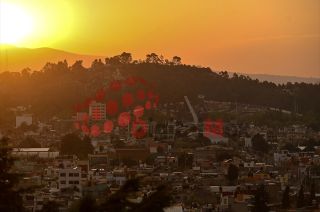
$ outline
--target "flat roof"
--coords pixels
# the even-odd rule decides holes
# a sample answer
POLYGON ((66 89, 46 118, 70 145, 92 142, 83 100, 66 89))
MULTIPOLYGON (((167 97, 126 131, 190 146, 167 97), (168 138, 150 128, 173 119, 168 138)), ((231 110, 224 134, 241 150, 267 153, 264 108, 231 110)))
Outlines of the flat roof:
POLYGON ((13 152, 48 152, 49 150, 49 148, 13 148, 13 152))

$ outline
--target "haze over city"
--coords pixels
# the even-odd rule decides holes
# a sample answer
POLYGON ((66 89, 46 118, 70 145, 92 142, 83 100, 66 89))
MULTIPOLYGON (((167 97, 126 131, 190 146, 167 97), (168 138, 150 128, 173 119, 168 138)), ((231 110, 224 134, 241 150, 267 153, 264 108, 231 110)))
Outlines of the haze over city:
POLYGON ((132 52, 134 58, 141 59, 151 52, 170 57, 176 55, 182 57, 185 63, 206 66, 218 71, 224 70, 232 72, 297 76, 308 77, 320 77, 320 2, 316 0, 308 0, 304 1, 296 0, 265 0, 261 1, 249 0, 238 1, 234 0, 223 1, 219 0, 190 1, 179 0, 175 1, 120 1, 112 0, 82 1, 76 0, 66 1, 58 0, 54 2, 38 0, 1 0, 1 33, 0 42, 17 46, 31 48, 48 47, 85 55, 104 56, 116 55, 124 51, 132 52))
POLYGON ((319 211, 320 205, 320 0, 0 0, 0 212, 250 212, 262 212, 319 211))

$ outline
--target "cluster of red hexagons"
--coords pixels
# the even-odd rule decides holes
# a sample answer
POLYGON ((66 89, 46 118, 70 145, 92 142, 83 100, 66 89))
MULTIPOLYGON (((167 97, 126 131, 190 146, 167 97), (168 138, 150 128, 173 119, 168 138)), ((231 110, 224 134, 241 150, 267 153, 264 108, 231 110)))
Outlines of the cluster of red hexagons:
POLYGON ((209 118, 204 121, 204 135, 207 137, 214 135, 223 135, 223 120, 220 119, 213 121, 209 118))
MULTIPOLYGON (((154 86, 143 79, 139 77, 129 77, 124 80, 115 80, 109 83, 109 86, 98 90, 93 97, 86 99, 82 104, 78 104, 73 107, 76 112, 87 110, 92 101, 101 102, 106 104, 106 113, 108 117, 115 118, 117 119, 116 124, 120 127, 127 127, 131 124, 131 135, 136 138, 144 138, 148 130, 148 125, 143 119, 143 117, 145 110, 150 110, 157 107, 159 100, 159 96, 153 92, 154 86), (108 92, 121 94, 120 100, 112 99, 105 100, 108 92), (130 109, 133 109, 131 116, 130 109), (125 89, 130 87, 130 91, 125 89)), ((105 120, 102 127, 97 123, 93 123, 89 127, 89 121, 98 121, 101 117, 97 110, 92 118, 86 113, 83 115, 82 120, 75 123, 75 127, 84 133, 94 137, 98 136, 102 133, 111 133, 115 127, 115 123, 110 119, 105 120)))

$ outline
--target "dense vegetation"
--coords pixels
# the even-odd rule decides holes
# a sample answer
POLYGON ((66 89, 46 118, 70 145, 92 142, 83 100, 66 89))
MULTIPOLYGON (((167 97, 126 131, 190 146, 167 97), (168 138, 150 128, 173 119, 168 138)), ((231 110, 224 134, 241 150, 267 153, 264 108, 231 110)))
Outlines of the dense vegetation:
POLYGON ((61 141, 61 145, 60 152, 65 155, 75 155, 80 159, 87 159, 88 155, 89 154, 93 154, 93 146, 91 145, 90 138, 86 136, 82 139, 75 134, 68 134, 64 136, 61 141))
POLYGON ((14 173, 11 173, 10 170, 13 164, 13 158, 9 155, 11 154, 11 150, 8 145, 9 138, 1 138, 0 141, 0 211, 23 211, 22 208, 22 200, 20 196, 19 195, 19 191, 15 189, 15 185, 18 183, 19 175, 14 173))
MULTIPOLYGON (((290 83, 279 85, 269 82, 261 82, 242 75, 229 76, 227 72, 214 72, 209 68, 181 64, 181 58, 176 56, 169 60, 155 54, 148 54, 145 60, 133 61, 130 53, 124 53, 110 58, 106 58, 105 61, 95 60, 89 68, 84 68, 79 60, 70 66, 66 61, 55 63, 48 63, 39 71, 32 71, 26 68, 20 72, 4 72, 0 74, 0 112, 5 108, 21 105, 27 106, 32 105, 32 112, 43 118, 48 118, 54 116, 70 117, 74 105, 93 95, 98 90, 106 86, 112 80, 120 76, 124 79, 130 76, 141 77, 154 85, 154 89, 160 95, 160 103, 175 101, 183 101, 183 96, 187 95, 193 102, 198 101, 198 94, 204 95, 207 99, 219 101, 226 101, 273 107, 303 113, 312 119, 314 123, 320 123, 320 84, 290 83)), ((0 125, 6 119, 0 113, 0 125)))

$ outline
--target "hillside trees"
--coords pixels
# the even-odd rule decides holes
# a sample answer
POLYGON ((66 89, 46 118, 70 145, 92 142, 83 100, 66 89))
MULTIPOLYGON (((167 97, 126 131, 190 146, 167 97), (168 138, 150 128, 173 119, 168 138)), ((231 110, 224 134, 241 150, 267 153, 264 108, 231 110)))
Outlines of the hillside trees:
POLYGON ((18 175, 10 172, 11 167, 13 163, 13 159, 10 157, 10 153, 11 149, 8 146, 8 141, 9 139, 4 137, 0 139, 0 211, 22 211, 22 200, 20 196, 18 191, 14 189, 14 185, 18 182, 18 175))
POLYGON ((267 153, 269 150, 269 146, 267 142, 263 137, 262 135, 258 133, 258 134, 255 135, 252 139, 252 145, 253 149, 260 152, 267 153))
POLYGON ((92 146, 90 138, 88 137, 87 136, 82 139, 77 136, 76 134, 72 133, 73 134, 68 134, 63 137, 61 141, 61 150, 60 150, 62 154, 71 155, 76 155, 78 158, 82 159, 86 159, 88 155, 93 153, 93 146, 92 146))
MULTIPOLYGON (((209 100, 234 102, 278 108, 303 114, 301 121, 314 129, 320 129, 320 84, 290 83, 279 85, 269 82, 260 82, 243 75, 235 74, 231 76, 225 71, 217 73, 208 68, 182 64, 180 56, 175 56, 169 60, 162 57, 155 53, 149 53, 143 61, 133 61, 131 53, 124 52, 118 55, 101 60, 95 60, 89 68, 85 68, 80 60, 69 66, 66 60, 56 63, 47 63, 40 71, 8 72, 0 73, 0 103, 8 108, 18 105, 32 105, 32 109, 35 115, 45 118, 56 116, 62 116, 71 117, 73 105, 81 102, 97 90, 106 85, 112 80, 113 73, 119 70, 120 74, 125 77, 136 76, 154 84, 154 89, 159 93, 161 102, 179 101, 183 100, 183 96, 187 94, 192 103, 197 101, 198 94, 202 94, 209 100)), ((296 117, 295 113, 290 117, 296 117)))

